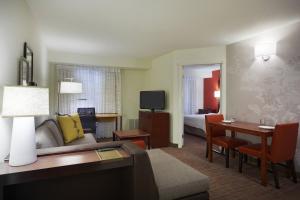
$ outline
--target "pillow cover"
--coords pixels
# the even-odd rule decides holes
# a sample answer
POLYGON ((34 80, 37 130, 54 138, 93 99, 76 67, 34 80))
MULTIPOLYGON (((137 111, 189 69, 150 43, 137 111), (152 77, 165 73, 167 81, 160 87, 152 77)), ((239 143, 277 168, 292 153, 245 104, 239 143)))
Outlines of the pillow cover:
POLYGON ((85 137, 84 136, 84 134, 81 122, 78 114, 72 114, 74 115, 69 115, 57 116, 57 121, 59 122, 62 132, 63 132, 64 140, 65 143, 69 143, 79 138, 85 137))

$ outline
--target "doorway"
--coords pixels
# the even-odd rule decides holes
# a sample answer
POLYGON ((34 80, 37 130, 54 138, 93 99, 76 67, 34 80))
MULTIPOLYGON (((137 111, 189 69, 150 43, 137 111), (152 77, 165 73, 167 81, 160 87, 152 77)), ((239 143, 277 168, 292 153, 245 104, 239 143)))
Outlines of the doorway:
POLYGON ((205 123, 205 115, 216 113, 220 113, 221 86, 221 64, 201 64, 197 65, 187 65, 183 66, 182 92, 183 114, 183 132, 182 136, 183 140, 183 145, 185 145, 184 141, 185 137, 198 139, 199 138, 204 139, 206 138, 205 123), (191 135, 197 137, 190 137, 191 135))

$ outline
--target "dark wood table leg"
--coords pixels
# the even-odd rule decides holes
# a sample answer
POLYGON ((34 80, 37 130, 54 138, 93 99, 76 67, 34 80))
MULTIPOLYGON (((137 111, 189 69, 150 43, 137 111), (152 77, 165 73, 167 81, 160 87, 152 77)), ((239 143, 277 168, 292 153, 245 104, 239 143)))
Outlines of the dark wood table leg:
POLYGON ((3 180, 4 179, 0 178, 0 200, 3 200, 4 198, 4 189, 3 180))
POLYGON ((120 130, 122 130, 122 116, 120 116, 120 130))
MULTIPOLYGON (((236 136, 236 134, 234 130, 232 130, 231 133, 231 138, 235 138, 236 136)), ((233 147, 232 152, 232 157, 235 158, 235 150, 233 147)))
POLYGON ((147 137, 148 149, 150 150, 151 149, 151 145, 150 136, 147 137))
POLYGON ((267 186, 268 181, 267 176, 267 139, 266 135, 263 134, 261 137, 262 152, 261 163, 261 170, 260 168, 261 176, 261 183, 263 186, 267 186))
POLYGON ((113 134, 113 141, 116 141, 116 135, 114 131, 113 134))
POLYGON ((115 117, 115 128, 117 132, 118 129, 118 117, 115 117))
POLYGON ((207 137, 208 147, 208 158, 209 162, 212 162, 213 161, 212 148, 212 135, 210 134, 212 131, 213 128, 210 124, 209 126, 209 130, 210 130, 207 136, 209 137, 207 137))

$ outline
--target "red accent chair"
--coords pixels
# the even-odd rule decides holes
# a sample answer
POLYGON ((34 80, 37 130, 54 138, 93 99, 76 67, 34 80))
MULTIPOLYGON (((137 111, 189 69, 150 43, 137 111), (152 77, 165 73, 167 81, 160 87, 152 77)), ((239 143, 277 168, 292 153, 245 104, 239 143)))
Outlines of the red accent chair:
MULTIPOLYGON (((234 150, 236 148, 243 145, 247 145, 248 143, 249 142, 241 139, 226 136, 226 132, 224 129, 218 128, 214 128, 211 134, 209 126, 209 122, 220 122, 224 120, 224 118, 222 114, 217 114, 215 115, 206 115, 205 117, 206 127, 207 139, 210 133, 211 135, 212 133, 212 144, 215 145, 220 146, 225 149, 226 164, 226 168, 229 168, 229 157, 230 149, 234 150)), ((208 155, 208 144, 207 147, 207 151, 206 155, 208 155)))
POLYGON ((138 146, 143 149, 146 149, 146 146, 144 140, 132 140, 132 143, 136 144, 138 146))
MULTIPOLYGON (((287 162, 287 166, 288 166, 294 182, 297 183, 297 178, 294 165, 294 157, 296 149, 297 139, 298 133, 299 123, 291 123, 287 124, 278 124, 275 126, 275 130, 272 138, 272 142, 270 147, 269 145, 267 156, 267 160, 271 162, 271 166, 274 178, 276 188, 280 189, 276 165, 283 162, 287 162)), ((248 155, 261 159, 261 143, 243 146, 238 149, 240 153, 239 156, 239 172, 242 173, 243 157, 244 155, 248 155)))

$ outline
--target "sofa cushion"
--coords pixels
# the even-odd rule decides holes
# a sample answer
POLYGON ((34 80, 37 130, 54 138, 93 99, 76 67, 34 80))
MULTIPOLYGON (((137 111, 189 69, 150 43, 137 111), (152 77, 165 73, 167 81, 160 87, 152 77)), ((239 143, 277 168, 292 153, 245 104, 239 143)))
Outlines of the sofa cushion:
POLYGON ((75 115, 69 115, 57 116, 57 120, 58 120, 60 126, 63 133, 64 141, 65 143, 69 143, 79 138, 85 137, 84 136, 84 134, 81 122, 78 114, 73 114, 75 115))
POLYGON ((53 135, 51 130, 45 125, 40 125, 36 130, 36 148, 38 149, 43 148, 56 147, 60 146, 57 142, 53 135))
POLYGON ((86 132, 85 137, 77 139, 69 143, 65 144, 67 146, 75 145, 86 144, 95 144, 97 143, 93 134, 91 133, 87 133, 86 132))
POLYGON ((59 146, 63 146, 64 145, 63 136, 59 126, 55 120, 51 119, 49 119, 44 122, 47 127, 52 131, 53 136, 56 140, 59 146))
POLYGON ((159 192, 159 196, 161 200, 165 200, 181 198, 200 193, 205 192, 209 189, 209 181, 207 176, 197 171, 191 167, 183 163, 177 159, 159 149, 147 150, 150 159, 153 170, 156 183, 158 187, 159 192))

